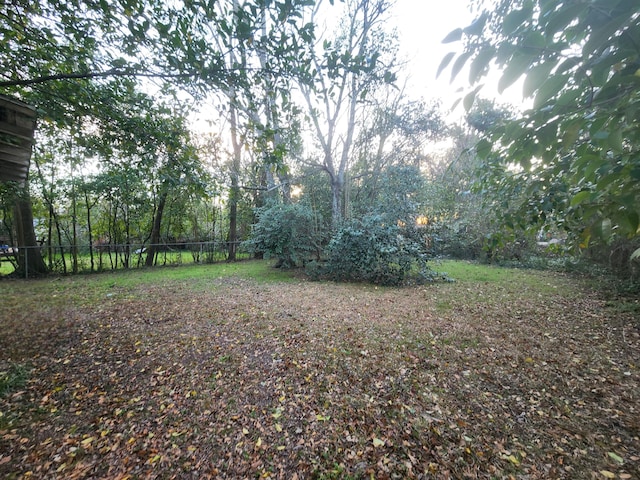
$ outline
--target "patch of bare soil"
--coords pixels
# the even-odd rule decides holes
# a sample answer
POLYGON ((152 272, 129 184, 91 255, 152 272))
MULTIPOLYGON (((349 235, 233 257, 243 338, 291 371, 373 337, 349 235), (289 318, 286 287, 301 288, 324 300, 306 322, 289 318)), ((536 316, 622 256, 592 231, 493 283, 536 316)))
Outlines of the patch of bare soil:
MULTIPOLYGON (((28 311, 15 310, 0 322, 0 370, 15 361, 32 368, 25 386, 0 398, 0 478, 106 478, 111 479, 302 478, 510 478, 531 479, 640 478, 640 332, 637 318, 615 316, 594 293, 569 285, 544 295, 521 286, 448 284, 400 289, 377 289, 371 286, 300 282, 265 285, 238 279, 212 282, 210 291, 184 286, 168 289, 144 287, 134 298, 106 298, 102 305, 87 309, 65 304, 28 311)), ((570 284, 568 279, 548 276, 544 280, 570 284)))

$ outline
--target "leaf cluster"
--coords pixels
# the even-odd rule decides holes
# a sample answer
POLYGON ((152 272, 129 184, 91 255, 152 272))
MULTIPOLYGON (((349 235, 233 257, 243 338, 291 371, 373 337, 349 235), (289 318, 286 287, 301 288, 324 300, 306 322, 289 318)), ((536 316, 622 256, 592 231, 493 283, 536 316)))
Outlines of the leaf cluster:
POLYGON ((379 180, 379 185, 367 208, 363 204, 361 217, 352 219, 343 224, 334 234, 326 250, 326 262, 324 275, 335 280, 344 281, 367 282, 384 285, 401 285, 409 283, 422 283, 435 278, 435 274, 426 264, 431 255, 424 236, 425 232, 416 226, 416 220, 423 201, 421 197, 425 184, 424 179, 418 167, 409 165, 392 165, 383 170, 379 180))

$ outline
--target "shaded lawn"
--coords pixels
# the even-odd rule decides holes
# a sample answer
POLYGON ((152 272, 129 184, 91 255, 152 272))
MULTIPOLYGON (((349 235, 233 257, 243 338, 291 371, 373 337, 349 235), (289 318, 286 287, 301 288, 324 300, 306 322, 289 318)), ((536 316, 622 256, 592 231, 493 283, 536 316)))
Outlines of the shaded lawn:
POLYGON ((271 276, 267 281, 241 270, 222 273, 221 265, 145 274, 140 277, 115 274, 34 281, 4 281, 0 323, 0 371, 27 370, 26 378, 0 397, 0 478, 425 478, 640 478, 640 326, 632 313, 615 313, 598 295, 574 279, 549 273, 496 269, 452 263, 444 265, 466 277, 455 283, 396 289, 308 282, 271 273, 262 262, 255 267, 271 276))

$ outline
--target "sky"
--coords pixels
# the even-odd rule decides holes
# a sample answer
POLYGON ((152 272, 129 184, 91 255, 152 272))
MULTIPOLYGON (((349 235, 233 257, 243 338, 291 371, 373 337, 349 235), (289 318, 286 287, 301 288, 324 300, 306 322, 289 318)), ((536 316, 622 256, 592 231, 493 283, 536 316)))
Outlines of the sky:
POLYGON ((443 57, 450 51, 460 49, 462 44, 443 44, 442 39, 455 28, 468 26, 473 18, 467 6, 469 0, 396 0, 393 10, 391 25, 396 27, 399 35, 401 54, 408 60, 407 73, 409 77, 409 90, 426 99, 439 98, 443 99, 443 107, 448 108, 460 94, 454 91, 465 84, 463 75, 454 85, 450 84, 450 75, 446 71, 436 80, 437 69, 443 57))
MULTIPOLYGON (((401 53, 408 61, 407 73, 410 78, 408 91, 413 95, 427 99, 442 99, 442 108, 449 109, 456 100, 465 94, 455 91, 462 87, 466 91, 470 90, 467 76, 464 70, 460 73, 454 83, 450 83, 450 70, 446 70, 436 79, 437 70, 443 58, 449 52, 462 50, 462 41, 443 45, 442 40, 452 31, 457 28, 463 28, 471 24, 475 17, 469 9, 469 0, 395 0, 391 26, 396 26, 399 36, 401 53)), ((490 98, 502 103, 509 103, 515 106, 523 105, 521 90, 522 82, 518 82, 501 94, 497 92, 497 82, 500 76, 500 71, 493 71, 486 80, 486 85, 479 94, 485 98, 490 98)), ((457 110, 459 115, 463 114, 461 105, 457 110)))

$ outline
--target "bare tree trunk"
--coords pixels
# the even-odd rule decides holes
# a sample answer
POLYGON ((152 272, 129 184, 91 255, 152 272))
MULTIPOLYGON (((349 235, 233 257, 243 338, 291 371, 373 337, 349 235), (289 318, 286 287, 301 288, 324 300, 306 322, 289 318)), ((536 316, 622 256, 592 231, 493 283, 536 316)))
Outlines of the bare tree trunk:
POLYGON ((108 249, 110 265, 112 270, 117 267, 118 261, 118 254, 115 245, 118 239, 116 230, 117 212, 118 206, 111 201, 110 206, 113 210, 113 216, 109 211, 109 231, 108 235, 109 239, 109 249, 108 249), (115 266, 114 263, 114 256, 112 252, 116 253, 115 254, 115 266))
POLYGON ((72 188, 72 248, 71 252, 72 254, 72 272, 77 275, 78 272, 78 249, 77 226, 77 204, 75 184, 75 179, 72 178, 73 185, 72 188))
POLYGON ((231 170, 231 183, 229 197, 229 224, 228 247, 228 254, 227 261, 235 261, 237 252, 237 210, 239 195, 239 176, 241 153, 241 145, 238 137, 237 124, 237 110, 235 106, 235 96, 233 94, 230 107, 230 115, 231 137, 233 148, 233 154, 231 170))
POLYGON ((155 263, 156 254, 158 249, 158 245, 160 241, 160 232, 163 213, 166 203, 167 195, 166 191, 163 191, 159 199, 159 203, 154 216, 153 224, 150 238, 150 242, 145 261, 145 266, 153 266, 155 263))
POLYGON ((340 227, 343 217, 343 204, 344 182, 344 176, 343 172, 337 172, 335 175, 331 176, 332 207, 332 227, 335 231, 340 227))
POLYGON ((48 221, 48 237, 47 241, 48 251, 48 257, 49 269, 53 269, 53 242, 52 244, 53 236, 53 229, 54 219, 55 213, 53 209, 53 205, 49 202, 48 211, 49 216, 48 221))
POLYGON ((93 236, 91 218, 91 210, 92 206, 89 201, 89 195, 86 190, 84 193, 85 199, 85 204, 87 211, 87 228, 90 258, 91 272, 95 272, 95 265, 93 243, 93 236))
MULTIPOLYGON (((47 193, 46 185, 41 167, 36 158, 34 162, 36 166, 36 170, 42 185, 42 195, 48 207, 48 236, 47 240, 48 256, 48 266, 49 270, 53 269, 54 250, 53 247, 53 224, 58 225, 56 214, 53 203, 53 187, 51 187, 51 191, 47 193)), ((52 168, 51 175, 50 185, 54 186, 54 171, 52 168)), ((59 228, 58 233, 59 235, 59 228)))
POLYGON ((63 273, 66 274, 67 273, 66 262, 65 254, 63 244, 63 238, 59 220, 57 215, 53 209, 53 215, 56 231, 61 258, 63 270, 63 273))
POLYGON ((23 247, 18 253, 18 269, 20 274, 26 276, 37 276, 47 274, 48 270, 46 265, 42 258, 40 249, 38 245, 33 227, 33 216, 31 200, 25 185, 24 193, 17 198, 14 210, 15 222, 18 244, 23 247))
POLYGON ((130 232, 131 230, 129 210, 129 204, 124 204, 125 235, 126 239, 125 244, 123 248, 123 261, 122 263, 123 267, 128 269, 130 266, 131 242, 131 236, 130 232))

